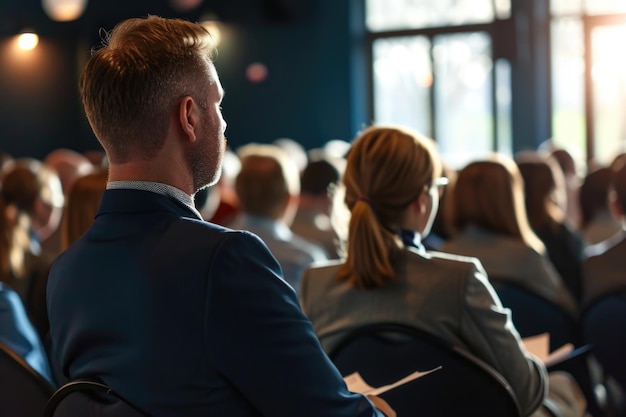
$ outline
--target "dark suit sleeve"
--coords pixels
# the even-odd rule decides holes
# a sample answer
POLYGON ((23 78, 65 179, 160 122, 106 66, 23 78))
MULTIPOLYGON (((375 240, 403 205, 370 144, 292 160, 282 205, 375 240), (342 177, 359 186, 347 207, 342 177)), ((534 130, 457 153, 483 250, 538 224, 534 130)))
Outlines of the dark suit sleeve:
POLYGON ((255 236, 242 232, 232 232, 224 241, 214 257, 210 271, 207 304, 207 324, 205 341, 210 360, 214 361, 218 369, 262 415, 276 417, 337 416, 382 416, 364 396, 348 392, 341 376, 323 351, 308 320, 301 311, 294 291, 281 277, 280 267, 265 245, 255 236))

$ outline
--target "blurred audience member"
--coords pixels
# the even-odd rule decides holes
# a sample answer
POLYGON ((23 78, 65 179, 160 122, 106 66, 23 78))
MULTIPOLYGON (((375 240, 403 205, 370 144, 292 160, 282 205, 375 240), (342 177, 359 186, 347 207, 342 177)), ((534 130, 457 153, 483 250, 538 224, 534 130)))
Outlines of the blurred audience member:
POLYGON ((0 280, 6 283, 20 295, 26 308, 32 323, 39 333, 41 339, 45 341, 48 325, 45 316, 45 287, 52 258, 41 252, 39 241, 40 236, 46 236, 45 230, 57 229, 64 200, 59 179, 55 172, 38 161, 30 160, 17 160, 13 166, 5 172, 1 180, 2 186, 0 197, 0 235, 3 241, 0 247, 0 280))
POLYGON ((583 305, 587 306, 603 296, 614 291, 626 291, 626 245, 626 196, 626 163, 615 164, 610 177, 609 205, 622 227, 622 230, 605 240, 586 248, 584 253, 586 258, 583 264, 583 305))
POLYGON ((454 192, 454 225, 460 232, 442 246, 441 250, 450 253, 476 257, 482 262, 491 280, 509 281, 521 286, 553 302, 565 310, 573 314, 577 312, 577 304, 558 273, 548 258, 545 247, 541 241, 532 230, 525 211, 523 180, 515 162, 510 158, 500 154, 494 154, 491 158, 475 161, 460 170, 454 192))
MULTIPOLYGON (((64 195, 68 194, 71 187, 76 179, 92 171, 94 166, 86 156, 78 152, 68 149, 61 148, 51 151, 44 159, 44 164, 56 171, 60 179, 64 195)), ((62 250, 61 233, 58 227, 51 231, 50 235, 42 240, 42 251, 55 259, 62 250)))
POLYGON ((73 183, 76 179, 92 171, 93 165, 87 156, 78 152, 68 149, 60 148, 54 150, 47 154, 43 161, 46 166, 50 167, 56 171, 60 179, 64 193, 67 194, 73 183))
POLYGON ((581 234, 586 244, 595 244, 605 240, 621 230, 620 222, 614 217, 609 206, 609 192, 611 180, 611 169, 606 167, 602 167, 586 175, 580 188, 579 199, 581 214, 581 222, 579 228, 581 234))
POLYGON ((556 148, 551 151, 549 155, 553 157, 557 162, 563 173, 565 182, 566 196, 565 210, 566 220, 572 228, 577 228, 580 222, 580 209, 578 203, 579 199, 578 195, 581 182, 577 169, 576 162, 570 153, 565 148, 556 148))
POLYGON ((307 165, 308 159, 307 153, 304 147, 298 142, 292 139, 288 138, 281 138, 274 140, 273 144, 284 150, 295 163, 299 172, 301 173, 307 165))
POLYGON ((296 165, 287 153, 277 146, 271 145, 249 144, 239 149, 238 153, 241 161, 241 169, 236 179, 235 187, 242 211, 229 226, 234 229, 247 230, 256 234, 265 242, 282 267, 285 279, 295 290, 299 291, 301 276, 304 269, 314 262, 327 259, 327 255, 322 248, 294 234, 289 228, 297 211, 300 188, 299 172, 296 165))
POLYGON ((65 250, 89 229, 93 223, 96 214, 99 207, 103 192, 106 188, 108 172, 105 168, 100 169, 76 179, 68 192, 61 226, 62 250, 65 250))
POLYGON ((5 152, 1 151, 0 152, 0 175, 4 169, 5 170, 8 166, 14 162, 14 158, 9 154, 5 152))
POLYGON ((581 236, 565 221, 566 193, 564 176, 556 161, 551 157, 546 158, 534 152, 526 152, 516 156, 516 162, 524 180, 524 188, 525 202, 529 223, 546 248, 548 256, 575 299, 580 302, 582 291, 582 253, 584 245, 581 236))
POLYGON ((222 167, 222 174, 217 183, 212 188, 213 199, 218 199, 219 201, 210 219, 206 219, 213 223, 224 226, 231 223, 240 210, 238 198, 234 188, 235 179, 241 168, 241 163, 236 153, 227 147, 225 152, 222 167))
POLYGON ((295 234, 323 247, 330 258, 339 258, 337 237, 332 228, 330 219, 332 204, 332 198, 330 194, 330 188, 337 185, 341 175, 338 167, 329 159, 318 155, 317 159, 311 159, 301 174, 301 186, 298 209, 290 228, 295 234))
POLYGON ((0 280, 0 341, 28 363, 32 368, 46 379, 52 384, 54 384, 46 352, 38 335, 30 322, 20 296, 7 285, 0 280))
POLYGON ((108 166, 108 160, 106 154, 103 150, 90 150, 82 153, 91 163, 95 168, 104 168, 108 166))
POLYGON ((213 217, 220 203, 219 194, 214 186, 208 186, 203 188, 196 192, 194 196, 194 205, 205 221, 209 221, 209 219, 213 217))

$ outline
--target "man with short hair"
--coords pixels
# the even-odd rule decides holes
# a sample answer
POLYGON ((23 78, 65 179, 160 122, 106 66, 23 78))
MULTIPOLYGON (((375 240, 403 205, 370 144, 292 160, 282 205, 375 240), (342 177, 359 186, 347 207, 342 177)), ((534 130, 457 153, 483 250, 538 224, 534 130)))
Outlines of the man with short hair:
MULTIPOLYGON (((109 180, 93 227, 57 259, 50 274, 47 297, 52 343, 52 358, 65 379, 98 378, 131 403, 151 417, 170 416, 381 416, 366 397, 348 392, 340 375, 322 351, 310 324, 300 310, 294 291, 280 278, 280 267, 261 240, 249 233, 227 229, 203 221, 194 206, 193 196, 198 190, 217 181, 225 147, 225 124, 219 107, 224 93, 210 57, 213 49, 209 33, 199 24, 151 16, 145 19, 129 19, 119 24, 87 63, 81 77, 80 90, 87 117, 110 162, 109 180)), ((370 398, 389 415, 395 415, 382 399, 370 398)))
POLYGON ((240 203, 241 211, 229 226, 235 229, 248 230, 261 238, 281 265, 285 280, 298 292, 302 275, 305 269, 315 262, 327 260, 327 255, 323 248, 293 233, 290 228, 299 205, 300 187, 299 171, 296 164, 287 153, 274 144, 249 144, 237 150, 241 161, 241 168, 235 180, 235 189, 240 203))

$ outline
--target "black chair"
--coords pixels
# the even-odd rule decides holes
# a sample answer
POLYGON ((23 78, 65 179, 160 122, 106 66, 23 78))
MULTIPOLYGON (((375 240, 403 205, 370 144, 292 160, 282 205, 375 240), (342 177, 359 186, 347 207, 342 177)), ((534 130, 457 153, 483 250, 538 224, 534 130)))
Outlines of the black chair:
POLYGON ((367 383, 373 386, 387 385, 417 370, 424 371, 443 366, 440 370, 379 395, 393 407, 399 416, 440 417, 507 417, 520 416, 519 406, 510 385, 498 372, 468 352, 419 329, 395 323, 382 323, 364 326, 351 333, 328 355, 344 376, 358 371, 367 383))
POLYGON ((622 387, 626 388, 626 361, 624 355, 626 351, 626 294, 619 293, 607 295, 598 300, 586 309, 581 319, 584 339, 593 346, 593 353, 602 366, 606 374, 614 378, 622 387))
POLYGON ((54 391, 54 387, 44 378, 32 368, 18 355, 7 346, 1 343, 0 344, 0 416, 41 417, 47 402, 54 391))
POLYGON ((538 335, 546 332, 550 334, 550 351, 555 350, 567 343, 571 343, 576 346, 580 346, 581 338, 579 328, 575 318, 556 304, 545 298, 528 290, 520 285, 491 278, 492 283, 503 305, 511 310, 512 320, 521 336, 526 337, 538 335))
POLYGON ((548 332, 550 336, 550 351, 556 350, 565 344, 570 343, 579 348, 580 353, 571 359, 550 367, 549 371, 564 371, 570 373, 576 380, 587 400, 589 413, 597 417, 604 417, 606 407, 605 400, 597 396, 598 388, 602 387, 603 381, 593 377, 590 367, 590 350, 583 346, 582 337, 579 324, 576 319, 560 307, 549 300, 517 284, 495 278, 491 278, 494 287, 503 305, 511 310, 512 320, 521 337, 529 337, 548 332))
POLYGON ((57 390, 50 398, 45 408, 44 417, 147 417, 145 414, 114 392, 112 388, 100 382, 91 380, 75 380, 67 383, 57 390))

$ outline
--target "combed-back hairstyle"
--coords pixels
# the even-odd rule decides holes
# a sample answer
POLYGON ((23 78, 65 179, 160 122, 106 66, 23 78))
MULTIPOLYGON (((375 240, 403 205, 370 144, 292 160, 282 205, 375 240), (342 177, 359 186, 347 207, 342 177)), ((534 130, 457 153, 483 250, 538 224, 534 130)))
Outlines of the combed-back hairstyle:
POLYGON ((530 227, 525 208, 523 179, 517 166, 511 158, 501 154, 494 154, 489 158, 472 162, 459 171, 454 192, 454 224, 458 230, 462 230, 469 226, 475 226, 496 233, 519 238, 528 246, 534 249, 539 253, 545 253, 545 247, 530 227))
POLYGON ((338 275, 338 280, 350 282, 354 287, 369 289, 379 287, 395 277, 394 262, 397 258, 402 244, 397 235, 404 210, 426 189, 432 186, 441 173, 441 167, 433 141, 406 128, 390 126, 374 126, 366 129, 357 137, 348 153, 343 182, 345 189, 345 203, 351 212, 346 247, 347 257, 338 275))
POLYGON ((241 162, 241 168, 235 180, 235 190, 242 208, 246 213, 276 219, 280 218, 284 213, 289 196, 296 196, 300 194, 299 169, 288 153, 278 146, 271 144, 248 144, 238 149, 237 153, 241 162))
POLYGON ((524 181, 524 187, 525 203, 528 219, 531 226, 536 232, 547 229, 556 230, 565 218, 566 192, 564 175, 556 160, 552 157, 545 158, 539 155, 527 154, 516 160, 519 169, 524 181))
POLYGON ((106 150, 111 163, 124 163, 137 154, 147 160, 153 158, 163 145, 171 112, 174 107, 182 97, 190 96, 206 109, 208 105, 208 77, 214 45, 208 31, 200 25, 179 19, 167 19, 154 16, 126 20, 116 26, 103 41, 103 46, 94 51, 81 74, 80 89, 83 105, 88 119, 96 136, 106 150))

